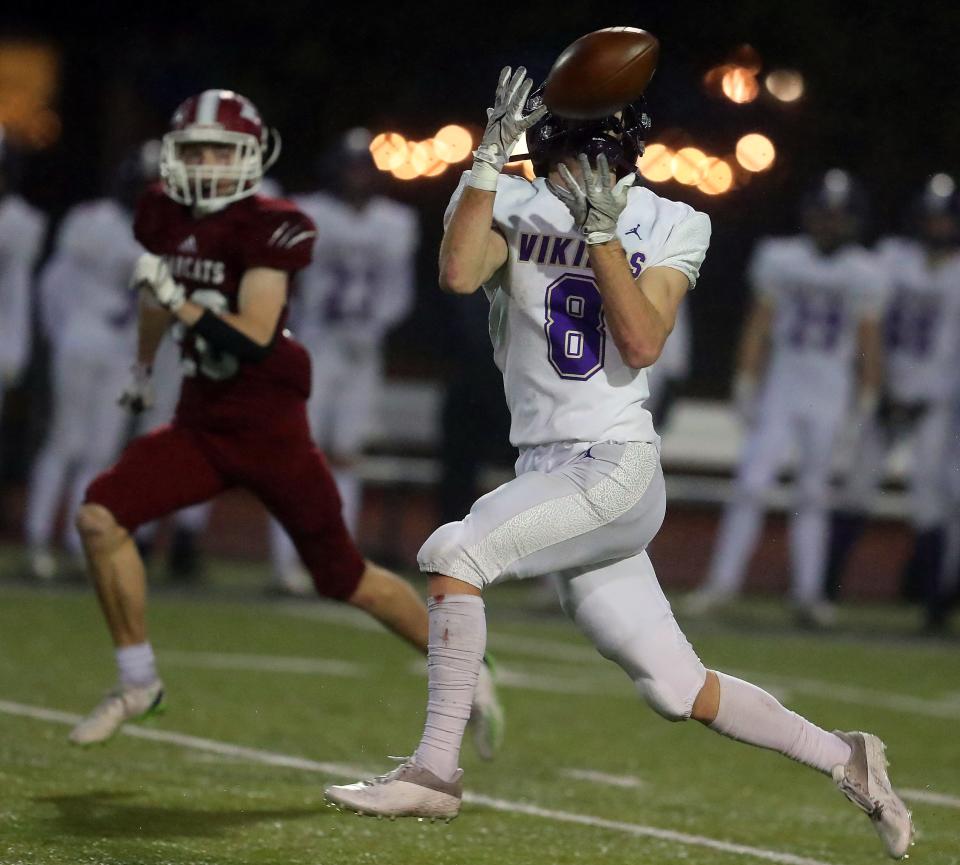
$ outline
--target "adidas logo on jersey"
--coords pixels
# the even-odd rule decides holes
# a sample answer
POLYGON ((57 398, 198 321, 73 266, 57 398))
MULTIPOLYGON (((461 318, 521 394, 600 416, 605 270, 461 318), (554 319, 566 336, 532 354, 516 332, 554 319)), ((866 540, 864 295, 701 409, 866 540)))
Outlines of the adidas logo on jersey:
POLYGON ((177 248, 178 252, 187 253, 195 253, 198 251, 198 247, 195 235, 191 235, 180 243, 177 248))

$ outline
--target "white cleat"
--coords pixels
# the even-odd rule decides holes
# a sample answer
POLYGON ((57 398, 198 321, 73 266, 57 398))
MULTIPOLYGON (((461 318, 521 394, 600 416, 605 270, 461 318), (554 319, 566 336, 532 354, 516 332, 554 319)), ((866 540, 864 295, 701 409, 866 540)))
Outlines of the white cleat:
POLYGON ((273 588, 276 593, 283 596, 301 598, 316 596, 316 588, 308 570, 298 563, 276 574, 273 588))
POLYGON ((478 680, 474 694, 471 715, 469 723, 475 748, 481 759, 488 761, 494 759, 503 742, 505 726, 505 714, 496 689, 497 668, 488 654, 480 668, 478 680))
POLYGON ((162 712, 164 708, 164 691, 162 682, 158 679, 152 684, 142 687, 123 687, 119 685, 108 693, 86 718, 77 724, 69 735, 69 740, 74 744, 84 746, 104 742, 113 736, 126 721, 144 719, 153 714, 162 712))
POLYGON ((816 630, 830 630, 836 628, 838 621, 837 606, 833 603, 826 600, 796 605, 794 612, 799 626, 816 630))
POLYGON ((29 554, 29 568, 31 577, 35 580, 41 582, 50 582, 56 577, 58 566, 57 559, 49 549, 42 547, 33 549, 29 554))
POLYGON ((834 766, 832 776, 842 793, 869 816, 889 856, 899 860, 906 856, 913 841, 914 829, 910 812, 893 789, 888 777, 884 743, 877 736, 867 733, 833 731, 851 746, 852 754, 847 764, 834 766))
POLYGON ((368 781, 362 781, 347 785, 328 786, 324 794, 329 802, 362 815, 385 817, 414 817, 451 820, 458 815, 462 797, 462 770, 458 770, 452 781, 444 781, 428 770, 414 764, 411 760, 407 760, 392 771, 368 781))
POLYGON ((722 608, 730 603, 736 598, 732 593, 707 587, 703 587, 689 593, 681 599, 678 605, 680 614, 697 618, 706 616, 722 608))

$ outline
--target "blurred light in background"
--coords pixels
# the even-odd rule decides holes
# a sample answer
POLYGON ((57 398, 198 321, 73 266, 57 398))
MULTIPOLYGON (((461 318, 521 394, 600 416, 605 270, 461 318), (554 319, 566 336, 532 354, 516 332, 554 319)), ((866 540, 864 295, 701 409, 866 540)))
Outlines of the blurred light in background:
POLYGON ((722 194, 730 190, 733 184, 733 171, 729 163, 722 159, 708 156, 704 177, 696 187, 707 195, 717 195, 722 194))
POLYGON ((393 132, 379 134, 373 138, 370 144, 370 151, 376 167, 382 171, 387 171, 397 168, 407 160, 407 143, 403 136, 393 132))
POLYGON ((756 99, 759 94, 759 84, 753 71, 744 67, 735 66, 728 69, 723 75, 721 81, 722 93, 731 101, 738 104, 749 103, 756 99))
POLYGON ((462 161, 471 153, 473 145, 472 138, 468 130, 463 127, 451 124, 440 129, 434 137, 435 147, 438 157, 447 163, 454 163, 462 161))
POLYGON ((735 151, 737 161, 745 169, 752 172, 759 172, 768 169, 774 162, 776 153, 774 145, 770 139, 760 133, 750 133, 740 138, 737 143, 735 151))
POLYGON ((638 161, 638 168, 643 177, 652 182, 663 182, 669 180, 672 176, 672 162, 674 155, 674 151, 665 145, 657 143, 653 143, 646 146, 644 154, 638 161))
POLYGON ((50 146, 58 139, 61 131, 61 121, 51 106, 56 96, 59 80, 59 65, 57 52, 50 46, 42 43, 10 40, 0 42, 0 123, 11 140, 25 146, 40 149, 50 146))
POLYGON ((400 133, 388 132, 377 134, 370 143, 370 153, 377 168, 382 171, 389 171, 396 179, 411 180, 420 177, 434 177, 443 173, 450 164, 462 161, 471 153, 473 145, 469 131, 457 125, 447 125, 438 131, 435 137, 421 141, 408 141, 400 133))
POLYGON ((671 170, 673 178, 681 184, 695 186, 703 180, 708 167, 708 156, 701 150, 694 147, 684 147, 677 151, 671 161, 671 170))
POLYGON ((937 173, 931 177, 928 186, 931 193, 940 198, 949 198, 953 193, 956 188, 956 184, 952 177, 945 173, 937 173))
POLYGON ((801 73, 795 70, 778 69, 772 71, 766 76, 765 85, 769 93, 777 99, 783 102, 794 102, 803 95, 805 87, 804 79, 801 73))

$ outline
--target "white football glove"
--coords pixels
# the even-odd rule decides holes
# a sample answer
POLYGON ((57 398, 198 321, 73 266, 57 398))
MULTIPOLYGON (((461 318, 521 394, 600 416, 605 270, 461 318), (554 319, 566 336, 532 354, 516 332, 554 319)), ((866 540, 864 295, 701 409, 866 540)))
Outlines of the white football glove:
POLYGON ((119 406, 125 409, 133 415, 138 415, 147 409, 152 407, 154 403, 154 395, 151 377, 151 369, 148 364, 136 363, 131 368, 131 380, 123 391, 117 402, 119 406))
POLYGON ((577 229, 585 235, 589 245, 609 242, 616 237, 616 227, 620 215, 626 207, 629 190, 637 178, 633 172, 614 184, 605 153, 597 156, 597 170, 593 172, 586 154, 580 154, 578 158, 582 173, 582 178, 579 184, 565 164, 560 163, 558 169, 566 188, 551 184, 551 190, 567 207, 574 218, 577 229))
POLYGON ((138 290, 147 290, 161 306, 174 313, 182 306, 186 299, 185 288, 174 280, 165 261, 159 256, 149 253, 144 253, 137 261, 131 279, 131 288, 138 290))
POLYGON ((514 73, 509 66, 501 70, 495 97, 494 107, 487 109, 487 124, 480 144, 474 153, 474 159, 469 185, 488 191, 495 191, 498 177, 507 161, 510 153, 522 134, 545 115, 548 107, 541 105, 528 114, 522 114, 534 82, 526 76, 526 69, 521 66, 514 73))

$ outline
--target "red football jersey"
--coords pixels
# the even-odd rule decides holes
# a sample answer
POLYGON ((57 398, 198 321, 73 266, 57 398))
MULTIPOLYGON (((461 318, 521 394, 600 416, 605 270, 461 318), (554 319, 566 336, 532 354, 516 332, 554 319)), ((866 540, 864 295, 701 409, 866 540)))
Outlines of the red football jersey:
MULTIPOLYGON (((238 312, 239 285, 244 272, 255 267, 275 268, 293 274, 310 263, 316 227, 292 202, 255 195, 241 200, 215 213, 195 217, 190 208, 175 203, 157 186, 149 188, 139 201, 134 226, 135 238, 149 251, 165 258, 175 279, 186 288, 190 300, 218 312, 238 312)), ((290 406, 291 401, 302 403, 310 393, 310 363, 308 353, 283 330, 287 312, 285 308, 278 322, 279 331, 272 350, 262 362, 244 362, 213 347, 179 323, 175 325, 184 357, 184 377, 176 417, 181 423, 224 428, 270 422, 271 415, 290 406)))

